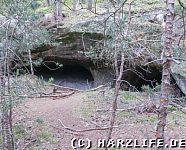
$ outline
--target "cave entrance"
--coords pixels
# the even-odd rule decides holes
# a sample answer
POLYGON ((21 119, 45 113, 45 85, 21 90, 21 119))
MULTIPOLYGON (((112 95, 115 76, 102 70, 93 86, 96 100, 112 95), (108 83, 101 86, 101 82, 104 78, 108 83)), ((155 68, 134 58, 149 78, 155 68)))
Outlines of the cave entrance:
POLYGON ((162 69, 161 67, 153 66, 147 67, 137 66, 133 69, 125 69, 128 71, 124 71, 124 73, 122 79, 123 81, 121 85, 123 90, 131 91, 144 91, 144 88, 148 88, 149 87, 155 90, 158 88, 160 89, 161 80, 162 76, 162 69))
POLYGON ((84 67, 80 65, 66 65, 59 67, 58 65, 57 67, 55 63, 48 63, 50 64, 45 64, 38 67, 35 67, 35 75, 42 78, 46 81, 52 81, 52 83, 62 86, 67 87, 74 88, 82 90, 93 88, 94 84, 94 79, 90 71, 84 67))

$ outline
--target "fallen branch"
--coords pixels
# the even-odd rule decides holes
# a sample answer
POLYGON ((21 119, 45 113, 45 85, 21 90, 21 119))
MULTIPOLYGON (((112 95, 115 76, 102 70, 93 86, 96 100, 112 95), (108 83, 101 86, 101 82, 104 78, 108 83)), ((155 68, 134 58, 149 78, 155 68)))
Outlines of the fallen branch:
POLYGON ((81 90, 74 88, 67 87, 54 84, 49 84, 55 87, 64 89, 76 91, 81 92, 83 92, 83 90, 81 90))
POLYGON ((39 96, 35 96, 23 95, 19 95, 19 97, 28 98, 41 98, 54 97, 54 98, 59 97, 65 97, 73 95, 75 92, 76 91, 73 91, 67 94, 61 94, 55 95, 55 93, 49 93, 51 94, 47 93, 39 93, 40 95, 39 96), (42 96, 42 94, 43 94, 43 95, 42 96))
POLYGON ((183 108, 182 106, 177 104, 173 102, 171 102, 170 105, 172 105, 178 109, 180 111, 185 114, 186 114, 186 110, 184 106, 183 108))
POLYGON ((64 95, 60 94, 62 95, 57 94, 59 95, 41 95, 35 98, 41 98, 54 97, 52 98, 61 97, 65 97, 73 95, 75 92, 74 91, 68 94, 62 94, 64 95))
POLYGON ((98 87, 87 90, 84 90, 84 92, 96 91, 97 90, 107 85, 101 85, 99 86, 98 87))
MULTIPOLYGON (((73 135, 79 136, 83 136, 83 134, 79 134, 71 132, 69 132, 65 131, 65 133, 67 133, 73 135)), ((63 131, 65 130, 64 129, 51 125, 50 126, 52 127, 59 130, 63 130, 63 131)))
MULTIPOLYGON (((136 106, 136 107, 122 108, 117 108, 116 111, 133 111, 138 110, 136 109, 140 107, 141 106, 136 106)), ((103 112, 114 111, 111 109, 97 109, 94 111, 99 112, 103 112)))
POLYGON ((71 90, 79 92, 86 92, 95 91, 105 86, 106 85, 101 85, 97 87, 90 89, 86 90, 82 90, 74 88, 62 86, 54 84, 49 84, 55 87, 58 87, 59 88, 71 90))
MULTIPOLYGON (((78 130, 70 128, 65 126, 59 118, 58 120, 63 128, 66 130, 68 130, 74 132, 85 132, 89 131, 102 130, 107 130, 111 128, 109 127, 95 128, 86 129, 82 130, 78 130)), ((114 128, 117 128, 117 126, 114 126, 114 128)))
POLYGON ((23 147, 22 150, 26 150, 28 146, 32 143, 36 142, 37 139, 34 139, 32 140, 23 147))

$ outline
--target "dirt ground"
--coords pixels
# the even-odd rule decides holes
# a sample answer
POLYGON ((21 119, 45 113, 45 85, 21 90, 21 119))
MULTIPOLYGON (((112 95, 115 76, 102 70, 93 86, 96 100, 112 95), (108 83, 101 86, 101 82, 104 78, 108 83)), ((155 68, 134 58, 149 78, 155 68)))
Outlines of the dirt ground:
MULTIPOLYGON (((17 149, 42 150, 72 150, 72 138, 81 139, 88 139, 92 141, 92 147, 89 149, 100 150, 104 148, 98 148, 98 139, 107 139, 109 123, 111 114, 109 110, 112 106, 113 94, 113 89, 109 89, 107 86, 94 91, 88 92, 76 92, 70 96, 53 98, 52 97, 36 98, 29 98, 17 107, 14 109, 14 134, 15 136, 17 149)), ((141 142, 143 138, 148 139, 155 138, 155 132, 157 120, 157 114, 149 109, 148 111, 149 104, 157 105, 158 101, 158 94, 137 93, 131 92, 121 91, 118 102, 118 109, 116 121, 112 136, 113 139, 122 139, 124 140, 128 138, 137 139, 141 142)), ((166 144, 170 138, 181 139, 186 137, 186 131, 185 127, 186 119, 186 115, 181 112, 176 110, 177 109, 171 106, 169 108, 168 121, 167 119, 168 124, 165 131, 166 144)), ((76 149, 86 149, 85 147, 79 148, 76 140, 75 145, 76 149)), ((53 91, 50 86, 46 92, 53 91)), ((141 148, 140 149, 155 149, 153 148, 141 148)), ((120 148, 124 150, 129 148, 120 148)), ((118 148, 110 148, 113 150, 118 148)), ((171 147, 166 149, 172 149, 171 147)), ((87 146, 87 141, 85 145, 87 146)))

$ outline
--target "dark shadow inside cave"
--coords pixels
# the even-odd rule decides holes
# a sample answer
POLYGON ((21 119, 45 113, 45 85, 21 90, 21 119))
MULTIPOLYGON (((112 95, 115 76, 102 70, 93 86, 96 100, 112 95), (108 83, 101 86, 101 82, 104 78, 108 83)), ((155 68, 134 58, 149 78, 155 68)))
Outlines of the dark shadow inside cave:
POLYGON ((161 80, 162 76, 162 72, 161 68, 150 66, 152 67, 147 67, 137 66, 133 69, 126 69, 126 71, 124 71, 122 79, 123 80, 121 84, 121 88, 124 90, 137 91, 144 91, 144 87, 145 85, 147 89, 149 87, 151 88, 155 90, 156 90, 155 87, 156 89, 159 85, 159 90, 160 88, 161 80))
POLYGON ((53 64, 48 64, 42 65, 38 67, 34 67, 34 71, 37 76, 42 78, 46 81, 53 80, 52 82, 55 84, 66 87, 74 88, 82 90, 93 88, 94 84, 94 79, 90 71, 84 67, 80 65, 65 65, 59 68, 60 67, 55 65, 57 64, 51 63, 53 64))

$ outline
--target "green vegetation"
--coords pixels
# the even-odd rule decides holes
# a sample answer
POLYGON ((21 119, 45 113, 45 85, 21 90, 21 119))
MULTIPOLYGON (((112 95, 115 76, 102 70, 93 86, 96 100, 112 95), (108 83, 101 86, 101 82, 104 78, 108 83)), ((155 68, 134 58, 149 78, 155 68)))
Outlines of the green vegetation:
POLYGON ((41 149, 42 145, 46 143, 51 144, 56 144, 58 143, 53 136, 52 130, 51 132, 50 130, 47 126, 43 125, 42 125, 40 126, 39 126, 37 130, 38 130, 37 134, 37 138, 35 142, 30 145, 29 144, 29 148, 28 146, 29 150, 41 149))
POLYGON ((53 138, 52 132, 49 130, 50 129, 44 126, 41 126, 37 136, 38 138, 37 142, 40 143, 50 142, 51 143, 55 143, 55 140, 53 138))
POLYGON ((177 109, 175 106, 171 105, 169 105, 167 109, 167 110, 173 112, 171 111, 176 111, 177 109))
POLYGON ((90 105, 85 104, 85 106, 80 109, 79 112, 82 117, 86 119, 90 119, 91 116, 93 112, 92 113, 93 109, 94 108, 90 107, 90 105))
POLYGON ((26 136, 26 132, 24 126, 20 124, 17 124, 13 126, 13 132, 16 140, 24 138, 26 136))
MULTIPOLYGON (((22 74, 29 73, 34 74, 34 66, 45 65, 45 60, 58 58, 58 52, 64 51, 69 55, 74 52, 73 50, 81 51, 81 55, 89 57, 95 65, 90 67, 93 70, 100 61, 105 66, 114 67, 112 76, 116 77, 116 85, 121 86, 120 81, 125 80, 125 70, 129 70, 136 71, 135 66, 146 66, 146 62, 159 60, 163 46, 165 50, 167 45, 163 45, 164 41, 163 37, 165 5, 158 0, 136 0, 129 4, 129 1, 124 5, 121 0, 108 1, 98 0, 95 8, 86 11, 87 5, 87 1, 81 1, 83 5, 78 4, 78 8, 84 8, 77 11, 73 11, 66 6, 73 7, 73 0, 64 0, 62 9, 58 12, 57 17, 53 14, 56 12, 53 3, 48 7, 45 0, 4 0, 0 2, 0 17, 2 17, 0 21, 0 36, 1 40, 0 45, 0 100, 1 104, 0 113, 2 116, 2 121, 0 124, 4 130, 5 127, 12 127, 11 117, 13 113, 10 111, 23 102, 24 98, 31 101, 42 97, 43 101, 51 102, 51 107, 57 106, 59 101, 53 104, 50 100, 60 97, 70 108, 61 110, 59 105, 58 111, 52 110, 54 114, 60 112, 62 116, 64 111, 71 111, 84 121, 97 122, 93 125, 97 127, 96 123, 101 124, 100 127, 110 127, 111 116, 116 112, 116 119, 113 125, 139 125, 148 124, 150 128, 154 127, 157 122, 157 114, 143 111, 146 106, 145 102, 153 101, 155 104, 155 110, 158 103, 154 97, 159 99, 161 87, 159 84, 154 85, 142 85, 142 92, 120 91, 121 87, 112 88, 103 86, 96 91, 86 92, 83 104, 74 111, 72 107, 65 98, 66 91, 55 92, 51 92, 52 87, 48 87, 47 92, 44 85, 50 85, 39 79, 28 78, 22 74), (53 47, 45 46, 54 44, 53 47), (157 19, 158 15, 160 15, 160 20, 157 19), (66 16, 59 15, 60 13, 62 13, 66 16), (47 15, 52 19, 48 20, 47 15), (121 65, 122 69, 117 67, 121 65), (59 97, 57 93, 61 94, 59 97)), ((32 144, 26 146, 30 149, 41 149, 42 145, 53 144, 59 144, 55 137, 55 133, 59 133, 61 130, 54 131, 41 116, 46 115, 39 112, 39 114, 30 114, 37 116, 30 125, 25 122, 13 124, 13 130, 1 131, 3 136, 10 141, 12 137, 9 135, 14 135, 16 141, 20 142, 22 147, 31 139, 36 139, 32 144)), ((184 18, 185 14, 184 9, 176 1, 175 8, 175 20, 183 20, 183 22, 174 23, 174 29, 176 34, 181 35, 179 43, 175 40, 173 45, 174 53, 179 57, 179 53, 185 50, 185 37, 182 26, 177 30, 177 25, 184 23, 184 18)), ((167 125, 172 127, 183 126, 186 122, 183 113, 174 106, 164 104, 158 113, 162 110, 168 110, 167 125)), ((56 70, 64 65, 59 62, 70 65, 80 60, 73 61, 74 57, 68 57, 67 60, 59 61, 55 60, 56 70)), ((183 74, 185 66, 181 66, 179 62, 171 69, 177 68, 176 74, 183 74)), ((0 136, 0 145, 19 145, 19 143, 9 144, 11 143, 3 142, 0 136)), ((90 65, 82 60, 79 64, 86 67, 90 65)), ((54 77, 49 78, 48 83, 53 83, 54 77)), ((140 72, 143 77, 145 78, 145 73, 140 72)), ((79 93, 77 89, 73 94, 79 93)), ((61 3, 58 2, 58 10, 61 3)), ((67 132, 62 132, 65 136, 67 132)), ((147 69, 146 73, 151 71, 147 69)), ((166 70, 170 71, 170 67, 166 70)), ((167 96, 161 91, 165 97, 167 96)), ((69 119, 67 115, 65 119, 69 119)), ((45 107, 41 105, 38 107, 45 107)))
POLYGON ((36 120, 36 122, 40 125, 44 123, 44 120, 40 117, 39 116, 36 120))
POLYGON ((43 143, 47 143, 56 144, 57 142, 55 138, 54 139, 53 134, 50 128, 47 127, 44 123, 43 119, 39 117, 39 118, 36 119, 36 121, 37 125, 31 124, 33 125, 32 128, 32 133, 29 132, 25 130, 25 126, 24 126, 21 124, 17 124, 13 126, 13 131, 16 142, 18 140, 25 140, 25 138, 30 137, 28 138, 32 137, 33 132, 37 133, 36 134, 34 138, 36 138, 36 141, 35 141, 29 145, 28 146, 29 149, 31 150, 35 150, 36 146, 37 147, 39 148, 43 143))
POLYGON ((53 77, 50 77, 48 81, 49 84, 53 83, 54 79, 53 77))
POLYGON ((136 97, 135 93, 133 93, 129 91, 122 91, 121 94, 122 100, 123 102, 128 101, 132 101, 136 99, 136 97))
POLYGON ((143 85, 142 87, 142 91, 148 93, 150 95, 151 95, 155 92, 160 92, 161 88, 161 85, 157 83, 156 84, 154 87, 152 87, 149 85, 143 85))
POLYGON ((53 7, 51 6, 47 7, 39 7, 38 10, 37 8, 35 12, 39 14, 48 14, 53 13, 53 7))
POLYGON ((117 114, 118 121, 123 122, 130 123, 134 122, 132 121, 134 118, 134 114, 130 112, 126 111, 119 111, 117 114), (130 120, 130 121, 129 122, 129 120, 130 120))

